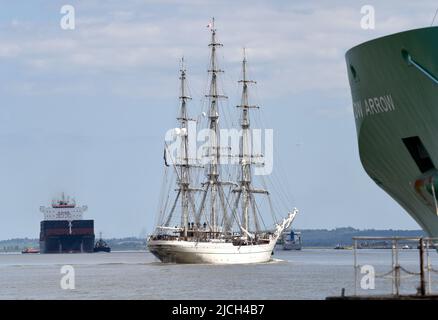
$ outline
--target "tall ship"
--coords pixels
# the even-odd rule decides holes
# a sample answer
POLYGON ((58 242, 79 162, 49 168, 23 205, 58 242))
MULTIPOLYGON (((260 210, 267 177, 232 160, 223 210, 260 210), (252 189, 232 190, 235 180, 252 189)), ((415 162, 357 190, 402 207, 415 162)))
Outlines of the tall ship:
POLYGON ((438 115, 438 43, 438 27, 427 27, 394 34, 363 43, 349 50, 346 54, 346 60, 353 103, 353 108, 356 125, 360 158, 363 166, 374 182, 400 204, 424 230, 431 237, 438 237, 438 115))
POLYGON ((41 206, 40 210, 44 215, 44 220, 40 222, 41 227, 40 232, 40 253, 88 253, 93 252, 95 239, 94 230, 94 220, 87 220, 83 219, 83 213, 88 209, 86 205, 81 206, 77 206, 75 200, 62 193, 61 197, 53 200, 50 207, 41 206))
POLYGON ((178 128, 173 129, 179 145, 177 156, 173 156, 169 149, 169 144, 165 144, 164 158, 165 166, 165 181, 172 181, 164 189, 156 227, 154 232, 148 239, 147 245, 151 253, 163 262, 180 263, 235 264, 269 262, 276 243, 285 228, 290 226, 298 211, 295 207, 284 218, 278 218, 276 210, 272 210, 273 223, 271 229, 264 224, 264 208, 255 197, 264 197, 272 209, 269 190, 255 186, 253 169, 264 165, 263 155, 254 153, 251 132, 250 112, 258 107, 249 103, 249 86, 255 82, 247 78, 247 62, 245 52, 242 63, 242 79, 238 82, 242 86, 241 103, 235 109, 241 135, 237 154, 231 154, 229 150, 221 144, 221 132, 219 124, 227 121, 226 110, 221 103, 226 97, 219 88, 219 76, 223 71, 218 66, 217 51, 222 45, 217 40, 217 35, 213 20, 209 27, 211 32, 208 91, 205 97, 205 111, 196 118, 190 118, 188 110, 189 92, 186 82, 187 74, 183 63, 180 72, 180 102, 178 119, 178 128), (206 144, 202 146, 201 160, 193 150, 198 148, 189 141, 193 128, 208 128, 209 135, 206 144), (175 178, 167 177, 169 170, 175 178), (223 161, 232 157, 235 161, 223 161))

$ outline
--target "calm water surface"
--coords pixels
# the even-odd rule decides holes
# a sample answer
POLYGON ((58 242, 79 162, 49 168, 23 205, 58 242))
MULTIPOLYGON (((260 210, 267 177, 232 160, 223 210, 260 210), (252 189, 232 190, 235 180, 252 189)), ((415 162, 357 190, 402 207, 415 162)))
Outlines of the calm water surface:
MULTIPOLYGON (((28 254, 0 254, 0 299, 323 299, 328 296, 339 295, 342 288, 346 288, 346 294, 354 294, 353 250, 313 249, 304 249, 300 251, 275 251, 274 262, 252 265, 190 265, 160 264, 149 252, 123 252, 84 254, 54 254, 50 255, 28 254), (59 271, 63 265, 72 265, 75 270, 75 290, 61 290, 60 281, 63 275, 59 271)), ((390 271, 391 261, 391 250, 358 250, 359 263, 373 265, 378 276, 390 271)), ((411 271, 418 272, 418 250, 400 250, 400 259, 402 266, 411 271)), ((357 282, 359 294, 391 293, 391 277, 385 277, 376 277, 375 290, 360 290, 360 278, 357 282)), ((401 287, 403 292, 414 293, 418 282, 418 276, 402 273, 401 287)), ((432 251, 429 257, 438 270, 438 254, 432 251)), ((431 273, 432 284, 438 284, 438 274, 431 273)))

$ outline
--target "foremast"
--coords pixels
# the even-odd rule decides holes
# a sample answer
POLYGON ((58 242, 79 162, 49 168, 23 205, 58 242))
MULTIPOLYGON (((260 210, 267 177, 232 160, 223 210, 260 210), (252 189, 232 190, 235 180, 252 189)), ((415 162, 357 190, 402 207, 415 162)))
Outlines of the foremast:
MULTIPOLYGON (((202 189, 192 187, 192 179, 191 177, 192 167, 199 167, 195 164, 197 159, 190 159, 191 152, 190 147, 196 147, 190 145, 189 136, 191 127, 189 124, 190 121, 197 121, 189 117, 187 104, 191 98, 188 91, 187 80, 187 76, 184 62, 184 58, 181 59, 180 80, 180 93, 179 97, 180 103, 177 119, 178 127, 174 129, 173 133, 177 143, 179 143, 178 151, 175 158, 172 159, 172 165, 176 175, 176 182, 177 188, 174 190, 177 192, 170 210, 165 222, 161 225, 157 227, 159 233, 166 230, 171 230, 179 232, 180 236, 187 240, 190 228, 189 217, 196 217, 196 209, 195 200, 192 194, 198 191, 202 191, 202 189), (169 227, 179 202, 181 206, 180 225, 175 227, 169 227)), ((172 157, 172 153, 168 148, 168 146, 165 142, 164 159, 165 165, 169 167, 167 159, 168 154, 172 157)))
POLYGON ((190 204, 194 212, 195 208, 194 201, 191 193, 199 190, 191 188, 191 168, 192 166, 189 157, 189 121, 194 121, 188 117, 187 102, 192 99, 188 94, 186 79, 186 71, 184 63, 184 58, 181 59, 180 82, 180 113, 177 119, 179 123, 180 149, 180 159, 176 163, 178 175, 178 190, 177 188, 178 195, 181 199, 181 207, 182 211, 181 218, 181 225, 183 228, 183 235, 185 239, 187 239, 189 224, 189 210, 190 204))

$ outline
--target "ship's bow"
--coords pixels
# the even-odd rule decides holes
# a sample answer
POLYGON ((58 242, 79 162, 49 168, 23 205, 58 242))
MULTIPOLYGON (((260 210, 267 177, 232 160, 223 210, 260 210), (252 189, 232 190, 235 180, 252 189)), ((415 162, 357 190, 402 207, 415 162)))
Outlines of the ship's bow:
POLYGON ((353 103, 353 108, 356 125, 360 158, 364 168, 370 177, 411 215, 430 236, 438 236, 437 198, 435 192, 435 176, 438 180, 438 99, 438 27, 432 27, 403 32, 370 41, 353 48, 346 53, 347 67, 353 103))

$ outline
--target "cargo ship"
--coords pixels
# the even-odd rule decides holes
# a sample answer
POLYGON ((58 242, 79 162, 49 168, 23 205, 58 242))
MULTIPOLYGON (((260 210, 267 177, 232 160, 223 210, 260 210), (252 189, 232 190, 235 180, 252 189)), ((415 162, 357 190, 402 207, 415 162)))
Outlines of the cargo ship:
POLYGON ((357 132, 360 159, 365 170, 374 182, 403 207, 430 237, 438 237, 438 110, 437 106, 438 100, 438 27, 427 27, 397 33, 369 41, 352 48, 346 54, 346 62, 353 103, 353 108, 357 132))
POLYGON ((94 243, 95 239, 94 230, 94 220, 83 220, 83 213, 88 209, 87 206, 77 206, 75 200, 65 196, 64 192, 59 199, 54 199, 50 207, 41 206, 40 210, 44 215, 44 219, 41 223, 40 236, 40 253, 90 253, 94 251, 94 243))

